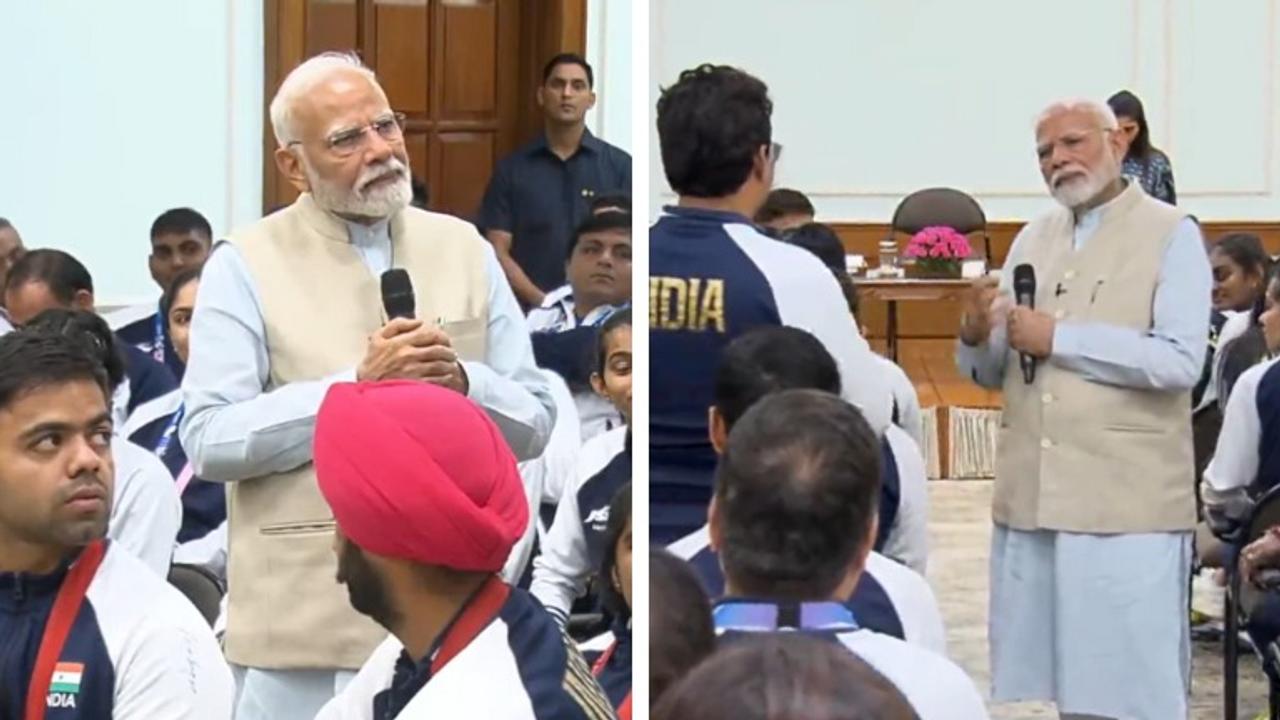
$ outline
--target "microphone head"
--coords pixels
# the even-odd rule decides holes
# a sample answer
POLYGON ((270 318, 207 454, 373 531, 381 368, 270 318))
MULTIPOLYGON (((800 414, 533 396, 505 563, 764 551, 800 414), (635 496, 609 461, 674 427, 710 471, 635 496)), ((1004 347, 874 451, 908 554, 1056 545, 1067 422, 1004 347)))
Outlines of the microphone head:
POLYGON ((393 268, 388 270, 381 275, 381 291, 383 303, 388 319, 400 317, 407 318, 413 318, 415 313, 415 298, 411 280, 407 271, 401 268, 393 268))
POLYGON ((1036 283, 1035 272, 1033 266, 1027 263, 1022 263, 1014 267, 1013 284, 1015 295, 1021 295, 1026 294, 1034 296, 1036 287, 1036 283))

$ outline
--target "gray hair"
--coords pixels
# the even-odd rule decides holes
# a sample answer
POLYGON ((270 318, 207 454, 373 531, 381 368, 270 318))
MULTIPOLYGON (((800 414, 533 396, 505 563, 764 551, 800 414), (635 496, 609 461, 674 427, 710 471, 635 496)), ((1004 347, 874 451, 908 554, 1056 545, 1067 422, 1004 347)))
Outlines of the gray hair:
POLYGON ((299 98, 311 91, 316 85, 336 72, 343 70, 353 70, 368 78, 372 83, 377 84, 376 76, 354 52, 324 52, 305 61, 292 70, 282 82, 270 104, 269 113, 275 137, 279 146, 284 147, 297 140, 294 125, 294 108, 299 98))
POLYGON ((1099 123, 1102 130, 1113 130, 1118 129, 1118 122, 1116 116, 1110 107, 1105 103, 1090 99, 1077 98, 1054 101, 1049 105, 1037 116, 1034 127, 1037 131, 1042 124, 1052 116, 1063 112, 1084 111, 1090 113, 1099 123))

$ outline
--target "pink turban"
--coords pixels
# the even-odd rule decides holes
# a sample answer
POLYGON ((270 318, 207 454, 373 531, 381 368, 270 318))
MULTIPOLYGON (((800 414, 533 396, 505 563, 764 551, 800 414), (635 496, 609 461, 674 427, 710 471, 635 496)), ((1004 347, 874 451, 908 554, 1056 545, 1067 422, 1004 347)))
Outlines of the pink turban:
POLYGON ((481 408, 456 391, 421 382, 398 381, 374 383, 339 383, 330 388, 318 412, 314 442, 314 461, 318 484, 344 535, 370 553, 465 571, 496 571, 502 568, 511 549, 527 529, 529 511, 515 459, 497 427, 481 408))

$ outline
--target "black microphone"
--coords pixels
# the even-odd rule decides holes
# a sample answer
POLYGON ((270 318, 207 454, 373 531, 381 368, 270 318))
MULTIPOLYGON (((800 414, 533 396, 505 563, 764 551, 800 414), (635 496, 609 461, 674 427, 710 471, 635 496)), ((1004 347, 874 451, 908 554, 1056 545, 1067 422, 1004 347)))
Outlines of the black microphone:
MULTIPOLYGON (((1035 305, 1036 283, 1034 268, 1028 263, 1018 264, 1014 269, 1013 284, 1017 305, 1034 309, 1035 305)), ((1020 363, 1025 383, 1030 384, 1034 381, 1036 366, 1036 359, 1025 352, 1020 354, 1020 363)))
POLYGON ((411 281, 407 271, 401 268, 393 268, 388 270, 381 275, 381 292, 383 303, 388 319, 401 318, 413 319, 415 315, 415 297, 411 281))

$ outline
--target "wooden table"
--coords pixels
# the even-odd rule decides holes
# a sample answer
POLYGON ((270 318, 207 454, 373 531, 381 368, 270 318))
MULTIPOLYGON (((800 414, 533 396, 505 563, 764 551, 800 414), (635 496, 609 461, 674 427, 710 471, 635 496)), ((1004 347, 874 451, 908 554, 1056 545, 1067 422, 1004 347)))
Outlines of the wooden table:
POLYGON ((887 306, 886 339, 889 357, 895 362, 898 360, 897 303, 909 301, 958 301, 972 284, 972 280, 956 279, 894 278, 880 278, 872 279, 852 276, 860 300, 868 298, 884 301, 887 306))

